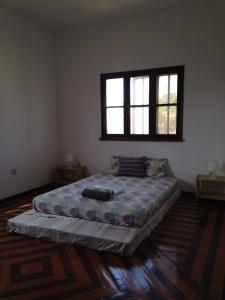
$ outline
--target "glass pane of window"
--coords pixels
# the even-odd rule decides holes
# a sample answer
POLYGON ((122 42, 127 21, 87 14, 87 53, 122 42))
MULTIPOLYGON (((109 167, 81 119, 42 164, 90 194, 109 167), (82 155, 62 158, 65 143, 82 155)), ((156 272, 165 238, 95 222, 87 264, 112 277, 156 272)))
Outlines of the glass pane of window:
POLYGON ((124 79, 122 78, 117 78, 113 79, 107 79, 106 82, 106 106, 123 106, 124 104, 124 79))
POLYGON ((172 103, 176 103, 177 101, 177 81, 178 77, 175 73, 175 75, 170 75, 170 91, 169 102, 172 103))
POLYGON ((131 77, 130 80, 130 97, 131 105, 148 105, 149 103, 149 76, 143 76, 139 77, 131 77))
POLYGON ((107 108, 107 112, 106 116, 107 120, 107 134, 124 134, 124 109, 122 108, 107 108))
POLYGON ((162 75, 164 76, 159 76, 158 83, 158 96, 157 103, 160 104, 167 104, 168 102, 168 88, 169 76, 167 75, 162 75))
POLYGON ((160 134, 176 134, 176 130, 177 114, 177 107, 175 106, 162 106, 157 108, 157 133, 160 134))
POLYGON ((160 134, 167 134, 168 132, 168 107, 166 106, 162 106, 157 108, 157 133, 160 134))
POLYGON ((147 107, 131 107, 130 114, 130 122, 131 134, 149 134, 149 108, 147 107))
POLYGON ((177 107, 175 106, 170 106, 169 109, 169 134, 176 134, 176 128, 177 112, 177 107))

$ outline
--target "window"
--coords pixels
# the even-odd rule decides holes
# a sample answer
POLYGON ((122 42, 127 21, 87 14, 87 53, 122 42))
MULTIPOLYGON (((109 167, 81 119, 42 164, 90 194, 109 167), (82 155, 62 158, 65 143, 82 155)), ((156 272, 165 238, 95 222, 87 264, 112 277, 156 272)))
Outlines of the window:
POLYGON ((155 69, 143 70, 113 73, 101 74, 102 135, 101 140, 132 140, 155 141, 182 141, 182 131, 183 119, 182 121, 183 100, 184 66, 178 66, 155 69))

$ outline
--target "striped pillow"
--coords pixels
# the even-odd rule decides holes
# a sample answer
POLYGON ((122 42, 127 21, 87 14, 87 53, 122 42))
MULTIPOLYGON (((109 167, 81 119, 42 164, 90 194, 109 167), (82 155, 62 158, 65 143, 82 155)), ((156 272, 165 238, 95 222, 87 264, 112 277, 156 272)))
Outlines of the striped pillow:
POLYGON ((119 157, 119 169, 118 176, 128 176, 141 177, 145 177, 146 175, 146 168, 145 157, 119 157))

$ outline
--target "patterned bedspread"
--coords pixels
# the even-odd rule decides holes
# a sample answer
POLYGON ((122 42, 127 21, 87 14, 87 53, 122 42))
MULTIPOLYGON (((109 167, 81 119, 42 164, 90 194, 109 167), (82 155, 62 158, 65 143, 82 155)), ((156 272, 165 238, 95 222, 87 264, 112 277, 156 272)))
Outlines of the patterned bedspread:
POLYGON ((33 208, 37 211, 46 213, 80 218, 104 222, 119 225, 133 227, 140 227, 146 222, 149 217, 153 216, 170 196, 176 188, 177 182, 175 178, 169 177, 154 179, 147 177, 141 178, 120 176, 122 177, 117 177, 109 175, 98 174, 82 180, 52 191, 36 197, 33 200, 33 208), (106 202, 98 200, 83 198, 81 195, 82 190, 93 185, 100 185, 115 188, 119 188, 123 190, 123 192, 114 197, 112 200, 106 202))

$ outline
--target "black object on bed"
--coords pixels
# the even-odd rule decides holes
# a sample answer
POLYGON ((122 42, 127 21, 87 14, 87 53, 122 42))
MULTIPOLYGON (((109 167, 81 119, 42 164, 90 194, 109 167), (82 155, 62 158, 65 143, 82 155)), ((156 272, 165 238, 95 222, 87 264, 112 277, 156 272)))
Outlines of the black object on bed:
POLYGON ((113 198, 114 196, 114 191, 112 190, 101 188, 85 188, 82 192, 82 197, 90 198, 103 201, 107 201, 113 198))

